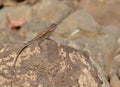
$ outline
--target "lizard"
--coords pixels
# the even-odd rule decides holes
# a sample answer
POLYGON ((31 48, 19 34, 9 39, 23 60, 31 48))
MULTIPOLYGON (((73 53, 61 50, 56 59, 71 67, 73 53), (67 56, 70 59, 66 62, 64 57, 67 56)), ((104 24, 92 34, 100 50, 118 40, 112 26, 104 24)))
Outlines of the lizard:
MULTIPOLYGON (((24 44, 22 48, 19 50, 17 56, 16 55, 15 60, 13 66, 14 70, 15 70, 17 59, 18 61, 19 56, 25 48, 26 48, 33 43, 35 42, 33 41, 37 41, 41 42, 45 40, 46 39, 50 39, 48 38, 50 34, 50 33, 56 29, 57 24, 53 24, 49 26, 44 32, 40 33, 31 40, 24 44)), ((11 87, 12 87, 14 79, 13 75, 12 77, 11 82, 11 87)), ((14 75, 16 74, 14 73, 16 72, 12 71, 14 75)))
POLYGON ((13 66, 15 69, 16 63, 17 61, 19 56, 25 48, 26 48, 30 45, 35 41, 39 41, 40 39, 40 43, 41 42, 46 39, 48 39, 49 36, 51 32, 55 30, 57 25, 58 24, 53 24, 49 26, 44 32, 40 33, 31 40, 24 44, 24 45, 19 51, 16 57, 15 56, 15 60, 13 66))

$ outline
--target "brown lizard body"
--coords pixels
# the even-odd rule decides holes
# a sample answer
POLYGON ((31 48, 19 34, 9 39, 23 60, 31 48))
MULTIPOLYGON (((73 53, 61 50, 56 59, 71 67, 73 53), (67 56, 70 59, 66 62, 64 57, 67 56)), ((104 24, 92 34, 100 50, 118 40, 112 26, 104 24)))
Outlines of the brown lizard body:
POLYGON ((57 25, 55 24, 53 24, 47 28, 44 32, 39 34, 31 40, 26 43, 25 44, 20 50, 18 53, 18 54, 15 59, 13 66, 14 68, 15 66, 19 56, 26 47, 27 47, 35 41, 36 41, 40 40, 41 42, 45 39, 48 38, 49 34, 53 31, 54 31, 57 25))

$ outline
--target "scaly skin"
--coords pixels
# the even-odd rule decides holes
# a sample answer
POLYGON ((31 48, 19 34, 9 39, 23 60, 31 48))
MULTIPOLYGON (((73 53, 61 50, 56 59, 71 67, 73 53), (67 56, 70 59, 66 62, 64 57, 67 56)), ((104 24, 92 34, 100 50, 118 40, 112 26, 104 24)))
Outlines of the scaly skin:
POLYGON ((16 65, 16 63, 20 54, 21 54, 23 50, 35 41, 39 41, 39 39, 41 43, 43 40, 48 38, 50 33, 56 29, 57 24, 53 24, 47 28, 44 32, 39 34, 31 40, 26 43, 20 50, 18 53, 18 54, 15 59, 13 66, 14 68, 16 65))

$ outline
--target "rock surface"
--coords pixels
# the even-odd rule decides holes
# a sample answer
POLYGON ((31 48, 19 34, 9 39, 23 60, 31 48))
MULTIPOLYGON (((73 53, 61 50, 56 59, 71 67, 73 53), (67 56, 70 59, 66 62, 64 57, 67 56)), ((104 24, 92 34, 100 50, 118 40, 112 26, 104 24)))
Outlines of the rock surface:
POLYGON ((49 0, 42 0, 41 3, 39 3, 33 7, 33 13, 34 17, 36 17, 43 21, 49 21, 53 23, 58 23, 62 21, 66 16, 70 14, 71 10, 67 5, 63 3, 58 0, 53 0, 52 2, 49 0))
POLYGON ((101 26, 97 23, 94 20, 86 11, 82 10, 78 10, 65 19, 58 27, 55 31, 54 36, 53 34, 53 39, 70 46, 76 48, 76 49, 80 49, 88 51, 89 53, 92 57, 102 68, 106 70, 106 75, 108 75, 109 69, 109 67, 114 56, 116 51, 117 51, 118 45, 117 41, 120 34, 120 29, 118 29, 114 27, 106 27, 106 28, 101 26), (114 28, 114 32, 113 30, 114 28))
POLYGON ((110 73, 110 83, 111 87, 119 87, 120 85, 120 78, 119 80, 120 74, 120 54, 116 55, 118 56, 115 56, 111 64, 110 73))
POLYGON ((120 13, 119 9, 120 7, 120 0, 80 0, 80 2, 76 3, 75 7, 76 5, 77 7, 75 8, 79 9, 77 8, 82 8, 84 9, 96 19, 96 21, 102 25, 106 26, 107 25, 114 25, 120 27, 119 22, 120 24, 120 15, 119 17, 120 13))
POLYGON ((26 87, 71 87, 96 87, 109 87, 109 85, 107 81, 103 75, 102 75, 98 69, 98 68, 89 58, 84 52, 81 52, 70 47, 63 45, 59 45, 61 44, 54 42, 56 41, 49 40, 45 40, 39 44, 39 42, 36 42, 32 44, 21 53, 20 57, 19 57, 15 68, 12 66, 14 62, 15 58, 17 54, 16 50, 17 50, 20 45, 21 47, 23 46, 18 44, 13 46, 11 45, 1 48, 0 53, 0 83, 1 81, 0 86, 9 86, 11 85, 12 87, 16 86, 21 87, 19 86, 26 87), (16 70, 15 71, 15 72, 12 71, 16 70))

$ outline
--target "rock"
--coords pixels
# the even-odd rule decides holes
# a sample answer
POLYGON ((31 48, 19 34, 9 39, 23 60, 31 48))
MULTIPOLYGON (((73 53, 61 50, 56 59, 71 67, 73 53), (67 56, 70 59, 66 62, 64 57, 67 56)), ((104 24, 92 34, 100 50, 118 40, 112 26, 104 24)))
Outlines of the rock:
POLYGON ((88 11, 86 12, 90 12, 88 13, 95 17, 98 16, 96 17, 101 17, 99 16, 104 15, 105 12, 107 12, 109 5, 110 1, 108 0, 91 0, 93 1, 89 0, 81 0, 78 4, 78 6, 85 9, 86 10, 88 11))
POLYGON ((110 83, 111 87, 119 87, 120 85, 120 81, 119 77, 115 74, 111 76, 110 83))
POLYGON ((17 42, 15 43, 22 41, 23 39, 17 32, 13 31, 9 28, 3 28, 1 29, 0 30, 0 43, 12 43, 17 42))
MULTIPOLYGON (((81 0, 58 0, 64 3, 73 10, 72 11, 72 12, 76 11, 79 7, 79 2, 80 4, 81 0)), ((84 1, 85 1, 86 0, 84 0, 84 1)))
POLYGON ((120 85, 120 78, 119 80, 120 76, 120 53, 117 55, 116 55, 112 61, 110 69, 110 83, 111 87, 119 87, 120 85))
POLYGON ((0 10, 0 28, 5 28, 7 24, 6 21, 6 13, 10 16, 11 20, 15 20, 21 18, 25 19, 27 21, 31 19, 32 19, 32 11, 31 7, 27 5, 22 5, 24 6, 12 7, 4 7, 4 8, 0 10), (24 12, 24 16, 23 14, 24 12))
POLYGON ((16 6, 20 5, 27 4, 33 5, 37 3, 39 0, 3 0, 2 4, 5 6, 16 6))
POLYGON ((67 46, 59 44, 52 40, 45 40, 41 42, 35 42, 29 46, 25 49, 23 51, 19 57, 17 62, 16 67, 14 67, 12 66, 14 62, 15 58, 17 54, 18 47, 23 47, 23 44, 17 44, 13 45, 13 44, 6 47, 4 48, 3 46, 0 50, 0 82, 1 80, 0 86, 7 86, 30 87, 42 87, 40 86, 49 87, 79 87, 77 86, 82 87, 110 87, 107 81, 104 76, 100 73, 98 68, 93 61, 89 57, 84 55, 85 53, 81 51, 81 52, 77 50, 67 46), (15 72, 12 71, 15 70, 15 72))
POLYGON ((78 10, 66 18, 58 27, 55 31, 52 38, 53 39, 63 44, 63 43, 72 47, 74 47, 74 48, 88 51, 89 53, 92 57, 102 68, 102 69, 106 70, 107 74, 106 72, 107 76, 109 71, 108 69, 110 68, 108 68, 114 56, 118 46, 117 41, 120 34, 120 30, 116 28, 112 27, 110 27, 106 28, 101 26, 95 21, 94 20, 86 11, 82 10, 78 10), (114 28, 114 32, 113 30, 114 28))
POLYGON ((96 21, 105 26, 108 25, 114 25, 120 27, 120 23, 119 25, 120 21, 120 15, 119 17, 120 13, 119 9, 120 7, 120 0, 81 0, 81 1, 77 3, 77 5, 79 8, 83 8, 90 14, 94 17, 96 21))
POLYGON ((33 6, 33 16, 36 18, 38 18, 43 21, 49 21, 53 23, 58 23, 62 21, 70 12, 71 10, 66 4, 61 2, 57 0, 53 0, 52 2, 49 0, 42 0, 41 3, 37 3, 37 5, 33 6))

